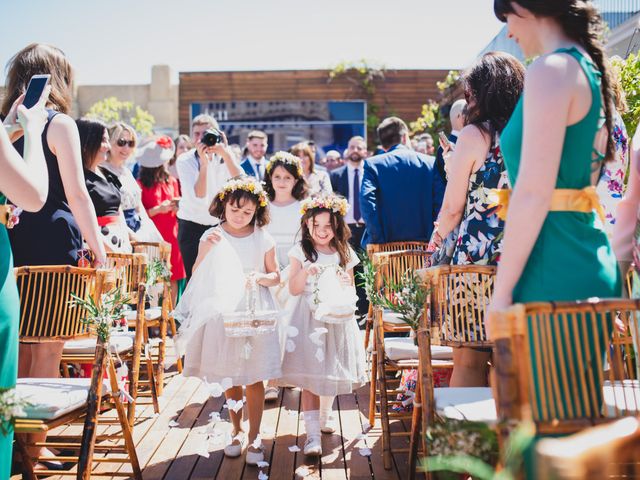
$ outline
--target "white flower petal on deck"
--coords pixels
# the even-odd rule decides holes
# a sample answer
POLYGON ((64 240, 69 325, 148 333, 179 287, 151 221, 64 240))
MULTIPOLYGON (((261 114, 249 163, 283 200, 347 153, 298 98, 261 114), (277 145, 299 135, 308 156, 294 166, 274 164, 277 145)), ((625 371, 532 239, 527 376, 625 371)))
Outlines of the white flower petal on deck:
POLYGON ((269 463, 265 461, 261 461, 257 462, 257 467, 260 468, 265 468, 269 467, 269 463))
POLYGON ((177 421, 173 420, 171 420, 168 424, 169 427, 172 428, 180 426, 180 425, 177 421))
POLYGON ((359 454, 364 457, 366 457, 371 456, 372 452, 370 448, 365 447, 359 449, 359 454))
POLYGON ((258 480, 268 480, 268 475, 267 475, 261 471, 260 471, 258 475, 258 480))
POLYGON ((292 338, 294 338, 298 336, 299 332, 298 328, 294 326, 291 325, 287 327, 286 332, 287 337, 292 338))
POLYGON ((323 362, 325 358, 325 355, 323 350, 319 348, 319 349, 316 350, 315 358, 320 362, 323 362))
POLYGON ((220 384, 223 389, 225 391, 229 389, 233 386, 233 382, 231 378, 227 377, 223 379, 220 384))
POLYGON ((299 477, 307 477, 311 473, 309 469, 305 466, 300 466, 297 470, 296 468, 295 474, 299 477))
POLYGON ((300 452, 300 448, 296 445, 293 445, 288 447, 289 451, 293 453, 298 452, 300 452))
POLYGON ((220 413, 218 412, 211 412, 209 416, 209 421, 212 422, 220 422, 221 420, 220 413))
POLYGON ((242 399, 237 401, 232 399, 227 399, 226 404, 230 410, 232 410, 237 413, 238 412, 242 409, 244 403, 242 399))
POLYGON ((285 350, 290 353, 296 350, 296 346, 295 342, 290 339, 287 339, 285 347, 285 350))

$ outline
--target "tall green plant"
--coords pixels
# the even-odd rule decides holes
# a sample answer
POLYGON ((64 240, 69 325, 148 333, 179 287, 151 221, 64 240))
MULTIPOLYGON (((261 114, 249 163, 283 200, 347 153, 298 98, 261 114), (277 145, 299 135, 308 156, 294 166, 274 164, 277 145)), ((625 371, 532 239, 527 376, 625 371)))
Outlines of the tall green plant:
POLYGON ((155 118, 147 111, 129 101, 122 101, 115 97, 108 97, 92 105, 85 116, 89 118, 100 120, 108 125, 117 122, 124 122, 129 124, 142 136, 148 136, 153 134, 153 129, 155 122, 155 118))

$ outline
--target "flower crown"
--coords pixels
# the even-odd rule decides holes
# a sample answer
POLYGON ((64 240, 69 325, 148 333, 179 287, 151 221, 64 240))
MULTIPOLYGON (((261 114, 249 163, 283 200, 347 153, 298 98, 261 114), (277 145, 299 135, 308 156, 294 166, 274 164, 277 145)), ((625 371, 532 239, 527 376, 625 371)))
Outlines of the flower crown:
POLYGON ((346 214, 349 206, 347 201, 345 198, 334 195, 329 195, 327 196, 318 196, 310 197, 302 201, 300 213, 304 216, 310 209, 327 209, 339 214, 344 217, 346 214))
POLYGON ((267 199, 267 195, 262 186, 261 182, 259 182, 252 177, 243 177, 245 178, 232 179, 226 182, 225 184, 217 195, 220 200, 224 200, 225 196, 237 190, 243 190, 252 194, 258 197, 258 202, 260 207, 266 207, 268 203, 267 199))
POLYGON ((266 165, 266 169, 267 173, 271 174, 271 172, 277 162, 285 164, 293 165, 297 170, 297 172, 300 177, 303 176, 302 164, 300 158, 290 153, 282 151, 278 151, 271 157, 269 161, 266 165))

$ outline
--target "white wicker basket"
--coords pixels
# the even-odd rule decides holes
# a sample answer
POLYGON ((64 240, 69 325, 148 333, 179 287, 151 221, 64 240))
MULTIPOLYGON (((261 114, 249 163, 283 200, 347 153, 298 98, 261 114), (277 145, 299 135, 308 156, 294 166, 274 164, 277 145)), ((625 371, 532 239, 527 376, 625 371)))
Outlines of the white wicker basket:
POLYGON ((246 302, 246 310, 229 313, 223 315, 225 334, 228 337, 251 337, 266 334, 273 333, 276 329, 278 317, 278 311, 274 309, 270 309, 258 308, 258 286, 254 278, 250 277, 247 285, 246 302))

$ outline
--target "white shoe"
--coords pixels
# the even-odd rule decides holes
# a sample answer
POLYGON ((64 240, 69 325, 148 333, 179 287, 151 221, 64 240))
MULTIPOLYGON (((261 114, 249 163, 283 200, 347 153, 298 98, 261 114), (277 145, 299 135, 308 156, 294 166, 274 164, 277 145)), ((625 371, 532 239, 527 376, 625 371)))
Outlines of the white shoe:
POLYGON ((337 429, 337 421, 332 411, 323 422, 323 420, 320 421, 321 428, 320 429, 322 433, 329 434, 334 434, 337 429))
POLYGON ((231 443, 225 446, 224 451, 225 455, 232 458, 239 457, 242 453, 245 447, 247 442, 247 438, 245 432, 241 432, 232 438, 231 443))
POLYGON ((258 451, 252 451, 249 449, 247 449, 246 458, 245 460, 247 465, 256 465, 260 462, 264 461, 264 447, 261 443, 258 451))
POLYGON ((303 451, 305 455, 312 456, 321 456, 322 452, 321 437, 319 436, 312 436, 308 437, 304 445, 303 451))
POLYGON ((279 389, 278 387, 268 386, 265 390, 265 401, 274 401, 278 399, 279 397, 279 389))

